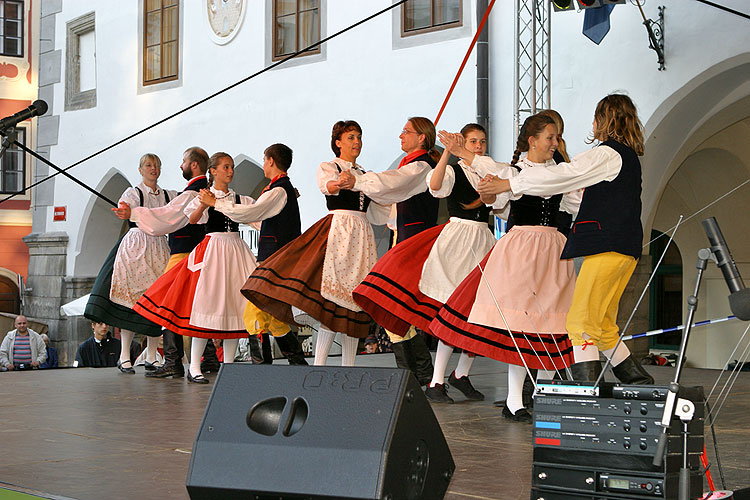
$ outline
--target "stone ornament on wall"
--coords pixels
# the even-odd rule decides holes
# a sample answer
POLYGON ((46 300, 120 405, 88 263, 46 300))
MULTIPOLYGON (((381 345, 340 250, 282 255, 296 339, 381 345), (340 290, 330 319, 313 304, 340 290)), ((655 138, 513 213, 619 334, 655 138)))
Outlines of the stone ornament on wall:
POLYGON ((209 29, 210 38, 216 43, 222 45, 228 43, 235 37, 241 26, 247 9, 247 0, 206 0, 206 17, 209 29))
POLYGON ((27 60, 14 57, 6 57, 0 56, 0 80, 14 82, 21 80, 27 73, 30 68, 30 64, 27 60))

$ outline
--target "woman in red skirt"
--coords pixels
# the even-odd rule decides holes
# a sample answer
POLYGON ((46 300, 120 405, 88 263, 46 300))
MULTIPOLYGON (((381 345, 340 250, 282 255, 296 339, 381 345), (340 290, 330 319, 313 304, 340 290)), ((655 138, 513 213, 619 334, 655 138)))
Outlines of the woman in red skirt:
MULTIPOLYGON (((364 280, 353 292, 354 300, 380 324, 394 333, 405 334, 411 324, 426 332, 440 308, 476 264, 493 246, 495 239, 488 225, 490 208, 482 203, 475 189, 482 176, 461 160, 457 166, 447 165, 451 152, 446 148, 436 166, 427 176, 426 183, 432 195, 438 198, 447 198, 448 212, 451 217, 448 223, 426 230, 398 244, 383 256, 364 280)), ((430 401, 452 403, 453 399, 448 394, 444 383, 446 368, 454 348, 440 340, 437 348, 432 379, 425 392, 430 401)), ((442 131, 439 135, 442 142, 462 144, 477 155, 484 155, 486 151, 486 132, 482 126, 474 123, 464 126, 460 134, 448 134, 442 131)), ((482 400, 485 396, 473 387, 468 376, 474 357, 465 351, 460 357, 456 368, 449 378, 449 384, 460 390, 469 399, 482 400)))
MULTIPOLYGON (((509 229, 482 261, 455 290, 430 326, 432 333, 445 342, 509 364, 508 396, 503 415, 514 420, 530 422, 532 418, 521 402, 523 381, 528 369, 551 370, 563 369, 572 363, 572 348, 566 334, 565 323, 566 314, 571 302, 575 276, 572 261, 559 259, 566 238, 556 229, 556 217, 560 209, 576 212, 580 194, 539 197, 525 196, 512 200, 507 193, 495 199, 494 208, 499 209, 510 203, 509 229)), ((526 119, 519 135, 513 160, 510 165, 498 165, 498 175, 507 178, 526 168, 544 168, 555 163, 552 158, 557 146, 557 129, 552 119, 542 115, 534 115, 526 119), (521 159, 521 152, 529 153, 521 159)), ((469 164, 475 165, 488 161, 456 146, 452 152, 469 164)))
POLYGON ((207 234, 203 241, 182 261, 159 278, 143 295, 135 305, 134 310, 148 319, 178 334, 192 337, 190 363, 187 381, 204 384, 209 382, 201 373, 200 364, 202 354, 209 339, 223 339, 226 364, 233 362, 240 338, 247 336, 243 320, 245 301, 239 291, 245 279, 256 268, 256 260, 246 243, 239 237, 238 224, 206 203, 211 199, 234 197, 236 203, 251 204, 255 201, 251 197, 236 195, 228 186, 234 176, 234 162, 227 153, 215 153, 209 161, 210 190, 203 190, 184 210, 191 224, 205 224, 207 234))

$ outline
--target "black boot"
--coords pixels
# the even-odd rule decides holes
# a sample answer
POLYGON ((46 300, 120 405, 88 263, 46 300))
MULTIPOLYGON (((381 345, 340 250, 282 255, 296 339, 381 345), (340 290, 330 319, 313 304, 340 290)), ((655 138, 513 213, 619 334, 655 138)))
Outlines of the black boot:
POLYGON ((422 334, 418 334, 414 338, 410 339, 415 359, 415 375, 421 386, 422 385, 426 385, 431 382, 434 369, 430 352, 425 339, 422 334))
POLYGON ((290 365, 308 365, 298 339, 294 332, 291 331, 282 336, 274 338, 282 353, 288 361, 290 365))
POLYGON ((412 351, 409 341, 404 341, 400 342, 394 342, 392 345, 392 349, 395 357, 397 368, 410 370, 413 374, 416 368, 412 351))
POLYGON ((588 381, 595 382, 602 372, 602 365, 600 361, 596 360, 597 361, 587 361, 575 363, 569 367, 574 381, 588 381))
POLYGON ((220 367, 220 363, 217 356, 217 352, 213 340, 209 339, 204 350, 203 357, 200 367, 202 373, 217 373, 220 367))
POLYGON ((631 354, 631 355, 612 369, 616 377, 624 384, 639 385, 654 385, 654 379, 631 354))
POLYGON ((270 339, 270 335, 267 333, 260 334, 262 357, 262 364, 273 364, 273 356, 270 339))
POLYGON ((263 364, 263 355, 262 351, 259 337, 256 335, 250 335, 248 338, 248 350, 250 355, 250 359, 253 364, 263 364))
MULTIPOLYGON (((522 391, 522 402, 525 408, 533 408, 533 404, 534 384, 531 378, 527 375, 524 380, 522 391)), ((530 369, 533 378, 536 379, 538 370, 534 369, 530 369)))

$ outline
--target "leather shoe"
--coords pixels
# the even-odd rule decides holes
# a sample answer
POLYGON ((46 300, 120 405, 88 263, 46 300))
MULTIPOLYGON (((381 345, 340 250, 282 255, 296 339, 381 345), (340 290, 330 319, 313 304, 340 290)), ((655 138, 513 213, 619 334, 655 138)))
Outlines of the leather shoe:
POLYGON ((460 378, 456 378, 455 371, 450 374, 448 381, 450 386, 455 388, 462 392, 467 399, 477 401, 483 401, 485 398, 484 394, 474 388, 469 379, 466 375, 460 378))
POLYGON ((513 421, 528 423, 532 423, 532 417, 530 413, 524 408, 517 410, 515 414, 510 411, 506 405, 501 412, 503 417, 513 421))
POLYGON ((209 380, 205 378, 202 374, 199 374, 195 376, 192 376, 188 370, 187 374, 187 378, 188 382, 192 383, 201 384, 208 384, 209 380))
POLYGON ((132 368, 132 362, 131 360, 127 360, 122 362, 118 361, 117 363, 117 367, 120 371, 121 372, 127 374, 134 374, 136 373, 133 367, 132 368), (125 363, 130 363, 131 365, 130 367, 123 367, 124 362, 125 363))
POLYGON ((437 384, 434 386, 428 386, 425 391, 425 395, 428 400, 432 402, 439 403, 454 403, 454 400, 449 396, 448 396, 445 384, 437 384))
POLYGON ((180 378, 184 377, 184 369, 181 365, 178 369, 178 367, 174 365, 168 366, 162 366, 158 367, 153 371, 147 372, 144 376, 151 378, 180 378))
POLYGON ((147 372, 155 371, 157 368, 157 367, 156 363, 150 363, 152 362, 145 361, 144 363, 144 367, 147 372))

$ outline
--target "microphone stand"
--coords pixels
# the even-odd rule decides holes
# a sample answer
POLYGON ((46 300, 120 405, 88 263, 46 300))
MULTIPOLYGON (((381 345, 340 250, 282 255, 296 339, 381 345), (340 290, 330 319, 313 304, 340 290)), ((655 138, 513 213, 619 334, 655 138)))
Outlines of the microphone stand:
MULTIPOLYGON (((0 135, 3 136, 2 147, 0 150, 0 159, 10 145, 14 144, 19 148, 32 156, 38 160, 46 164, 92 193, 103 200, 115 207, 119 206, 116 203, 97 191, 57 166, 47 159, 40 155, 36 152, 28 148, 17 140, 17 132, 16 127, 12 126, 5 129, 0 130, 0 135)), ((23 194, 23 190, 14 194, 23 194)))
POLYGON ((704 248, 698 251, 697 274, 693 294, 687 298, 688 313, 682 338, 673 381, 669 385, 669 391, 665 402, 663 415, 660 424, 663 428, 652 463, 656 468, 662 464, 668 439, 668 431, 675 408, 676 403, 678 407, 677 414, 683 422, 683 462, 679 478, 679 500, 690 500, 689 470, 687 458, 688 454, 688 429, 687 425, 693 416, 694 405, 689 400, 678 398, 680 389, 679 381, 683 366, 689 335, 692 328, 693 319, 698 303, 698 295, 703 273, 705 271, 708 260, 713 260, 714 256, 710 249, 704 248))

